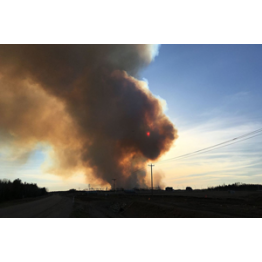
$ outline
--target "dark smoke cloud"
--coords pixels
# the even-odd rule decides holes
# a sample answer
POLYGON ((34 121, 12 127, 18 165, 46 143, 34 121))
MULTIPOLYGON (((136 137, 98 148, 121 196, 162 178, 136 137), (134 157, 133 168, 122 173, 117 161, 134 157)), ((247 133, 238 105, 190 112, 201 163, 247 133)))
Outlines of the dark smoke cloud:
POLYGON ((94 181, 104 184, 111 183, 111 178, 117 178, 117 185, 123 187, 132 187, 145 184, 145 165, 148 160, 155 160, 168 150, 177 137, 176 129, 163 112, 161 102, 150 93, 143 82, 136 79, 140 69, 148 65, 152 59, 151 47, 147 45, 0 45, 0 138, 12 149, 23 148, 22 155, 32 150, 38 142, 50 144, 53 148, 52 157, 54 161, 51 171, 64 176, 68 176, 80 171, 94 176, 88 175, 88 181, 94 181), (149 131, 151 136, 146 136, 149 131))

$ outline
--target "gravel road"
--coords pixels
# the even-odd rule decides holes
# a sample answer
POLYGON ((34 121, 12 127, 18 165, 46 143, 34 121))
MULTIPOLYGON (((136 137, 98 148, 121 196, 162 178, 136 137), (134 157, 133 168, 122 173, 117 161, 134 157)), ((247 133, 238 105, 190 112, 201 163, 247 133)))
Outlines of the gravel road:
POLYGON ((72 198, 70 198, 58 195, 54 195, 45 198, 27 203, 17 205, 3 208, 0 208, 0 218, 68 218, 72 210, 73 202, 72 198))

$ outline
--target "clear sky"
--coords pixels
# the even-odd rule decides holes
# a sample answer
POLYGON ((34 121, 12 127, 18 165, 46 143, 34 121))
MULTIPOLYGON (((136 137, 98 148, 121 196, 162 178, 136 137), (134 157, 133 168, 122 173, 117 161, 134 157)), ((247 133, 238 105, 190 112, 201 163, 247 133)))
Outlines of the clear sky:
MULTIPOLYGON (((159 161, 155 163, 154 172, 160 172, 164 177, 163 182, 165 186, 172 186, 176 189, 191 186, 195 188, 201 188, 237 182, 250 183, 262 183, 262 135, 233 145, 181 160, 162 162, 160 161, 168 159, 223 142, 253 131, 262 127, 262 76, 261 72, 262 66, 262 45, 161 45, 158 54, 150 65, 140 73, 140 78, 146 80, 152 93, 166 101, 166 113, 177 128, 179 137, 170 151, 163 156, 159 161)), ((7 178, 11 180, 19 177, 23 181, 36 183, 40 186, 44 186, 51 190, 66 190, 72 188, 82 189, 87 188, 86 180, 83 174, 78 174, 66 180, 43 171, 48 159, 46 146, 39 145, 26 163, 14 163, 11 159, 7 159, 5 155, 0 153, 0 178, 7 178)))

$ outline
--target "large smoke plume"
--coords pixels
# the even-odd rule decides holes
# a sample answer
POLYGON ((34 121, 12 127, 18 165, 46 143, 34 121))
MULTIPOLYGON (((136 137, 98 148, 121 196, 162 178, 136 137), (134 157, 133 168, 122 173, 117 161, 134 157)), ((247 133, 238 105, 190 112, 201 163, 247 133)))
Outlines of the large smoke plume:
POLYGON ((112 178, 116 178, 118 186, 127 188, 145 184, 145 168, 148 160, 155 160, 168 150, 177 136, 176 129, 163 112, 161 102, 150 93, 143 81, 139 81, 135 78, 141 69, 149 64, 152 59, 152 46, 148 45, 0 45, 0 146, 8 148, 12 153, 26 158, 28 154, 39 142, 51 145, 53 149, 52 154, 53 163, 51 172, 68 177, 76 172, 86 172, 89 181, 105 184, 110 183, 112 178))

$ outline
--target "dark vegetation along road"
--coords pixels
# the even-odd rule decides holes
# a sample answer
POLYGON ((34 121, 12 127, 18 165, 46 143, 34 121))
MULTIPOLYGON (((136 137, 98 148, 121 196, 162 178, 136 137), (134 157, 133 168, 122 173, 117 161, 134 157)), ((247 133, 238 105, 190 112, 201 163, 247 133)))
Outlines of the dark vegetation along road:
POLYGON ((0 217, 7 218, 26 218, 49 217, 56 218, 69 217, 72 210, 72 200, 65 196, 62 196, 58 194, 48 194, 46 188, 39 188, 36 184, 23 182, 19 179, 16 179, 12 182, 6 179, 2 179, 4 180, 0 180, 0 217))

